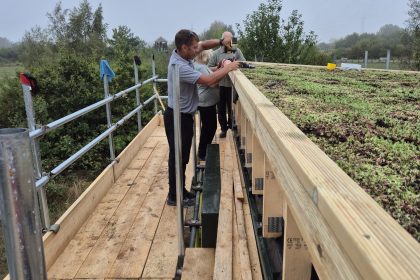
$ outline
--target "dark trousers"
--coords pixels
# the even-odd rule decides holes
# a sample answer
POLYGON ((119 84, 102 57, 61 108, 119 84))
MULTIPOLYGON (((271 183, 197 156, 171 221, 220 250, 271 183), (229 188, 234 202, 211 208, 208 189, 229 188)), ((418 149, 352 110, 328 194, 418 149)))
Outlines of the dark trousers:
POLYGON ((207 107, 198 107, 200 114, 201 124, 201 128, 200 139, 198 149, 198 157, 205 160, 207 145, 211 144, 217 128, 216 109, 216 105, 207 107))
MULTIPOLYGON (((175 148, 174 124, 173 115, 173 109, 168 107, 165 111, 164 116, 165 131, 167 138, 169 146, 168 172, 169 174, 169 195, 174 201, 176 198, 176 183, 175 148)), ((185 187, 185 173, 186 165, 188 164, 192 142, 193 134, 193 117, 191 114, 187 114, 181 113, 181 135, 182 157, 182 167, 181 174, 183 174, 183 183, 185 187)), ((184 192, 186 191, 184 186, 184 192)))
POLYGON ((232 97, 231 92, 232 88, 230 87, 225 87, 221 86, 219 87, 220 93, 220 100, 218 104, 217 103, 218 117, 219 123, 221 127, 221 130, 226 132, 228 128, 231 128, 232 120, 232 97), (228 118, 226 118, 226 110, 227 112, 228 118))

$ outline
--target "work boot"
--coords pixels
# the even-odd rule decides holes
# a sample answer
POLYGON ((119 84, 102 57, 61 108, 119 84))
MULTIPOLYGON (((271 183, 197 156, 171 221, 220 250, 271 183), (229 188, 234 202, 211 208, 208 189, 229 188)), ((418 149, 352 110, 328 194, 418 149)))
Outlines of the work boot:
POLYGON ((192 199, 194 200, 196 196, 195 193, 191 192, 189 192, 185 190, 183 194, 183 197, 186 198, 192 199))
POLYGON ((200 156, 199 154, 198 159, 199 163, 201 161, 205 161, 205 156, 200 156))

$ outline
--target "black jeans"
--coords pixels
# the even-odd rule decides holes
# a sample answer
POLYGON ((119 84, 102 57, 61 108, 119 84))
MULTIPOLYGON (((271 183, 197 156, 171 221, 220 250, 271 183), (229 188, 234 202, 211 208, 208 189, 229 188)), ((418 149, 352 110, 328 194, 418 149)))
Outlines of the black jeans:
POLYGON ((211 143, 215 134, 217 127, 216 109, 216 105, 206 107, 197 107, 200 113, 201 125, 201 131, 199 144, 198 149, 198 157, 205 160, 207 145, 211 143))
POLYGON ((232 122, 232 88, 230 87, 225 87, 221 86, 219 87, 220 93, 220 100, 217 105, 219 123, 222 131, 226 132, 228 128, 231 128, 232 122), (228 118, 226 118, 226 117, 226 112, 227 110, 228 118))
MULTIPOLYGON (((176 200, 176 183, 175 148, 174 124, 173 115, 173 109, 168 107, 165 111, 164 116, 165 131, 169 146, 168 172, 169 174, 169 195, 171 199, 176 200)), ((185 187, 185 173, 186 165, 188 164, 192 142, 193 134, 193 117, 191 114, 187 114, 181 113, 181 131, 182 161, 182 165, 183 183, 185 187)), ((184 192, 186 191, 184 186, 184 192)))

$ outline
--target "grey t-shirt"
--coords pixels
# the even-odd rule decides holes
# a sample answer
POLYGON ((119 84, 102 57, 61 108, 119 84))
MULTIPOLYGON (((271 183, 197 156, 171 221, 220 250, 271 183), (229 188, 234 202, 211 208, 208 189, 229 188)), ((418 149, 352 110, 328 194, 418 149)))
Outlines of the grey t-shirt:
MULTIPOLYGON (((219 62, 223 60, 224 59, 232 59, 240 61, 245 61, 245 59, 240 49, 238 48, 237 48, 235 53, 226 53, 224 52, 224 48, 223 46, 214 51, 210 59, 209 60, 208 65, 209 67, 213 67, 218 66, 219 62)), ((227 75, 219 82, 219 86, 229 87, 233 87, 232 86, 230 79, 228 75, 227 75)))
MULTIPOLYGON (((198 106, 203 107, 208 107, 217 104, 220 98, 219 93, 219 88, 218 86, 214 87, 204 86, 206 85, 197 84, 198 88, 199 102, 198 106)), ((210 75, 212 72, 208 67, 207 65, 201 64, 194 62, 194 68, 199 71, 203 74, 206 75, 210 75)))
POLYGON ((179 99, 180 111, 183 113, 189 113, 191 114, 196 112, 198 104, 198 93, 196 83, 202 73, 194 69, 193 62, 190 60, 185 60, 174 50, 172 53, 168 66, 168 106, 173 109, 173 76, 172 65, 176 64, 179 65, 180 91, 180 101, 179 99))

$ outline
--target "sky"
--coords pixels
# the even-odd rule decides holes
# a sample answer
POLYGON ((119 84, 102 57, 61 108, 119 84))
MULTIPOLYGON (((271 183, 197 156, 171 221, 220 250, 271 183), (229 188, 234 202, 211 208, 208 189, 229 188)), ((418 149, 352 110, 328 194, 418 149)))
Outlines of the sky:
MULTIPOLYGON (((186 28, 193 30, 199 34, 209 28, 210 24, 216 20, 232 25, 236 31, 235 25, 239 22, 242 26, 246 16, 256 10, 262 1, 250 0, 227 0, 198 1, 188 0, 168 1, 156 0, 151 1, 131 0, 89 0, 94 10, 102 2, 104 20, 108 25, 108 34, 112 35, 112 29, 120 25, 127 25, 134 34, 150 44, 161 35, 170 42, 174 40, 174 35, 179 29, 186 28)), ((380 27, 386 24, 394 24, 405 28, 405 22, 408 18, 408 0, 282 0, 283 6, 280 17, 287 18, 293 10, 298 10, 303 16, 305 32, 314 31, 318 36, 318 41, 328 43, 335 39, 342 38, 354 32, 361 33, 365 32, 374 33, 378 31, 380 27)), ((8 0, 2 0, 0 7, 0 37, 5 37, 14 42, 20 41, 25 32, 35 26, 48 27, 47 13, 52 12, 58 1, 8 0)), ((70 9, 78 5, 81 0, 62 0, 62 7, 70 9)))

